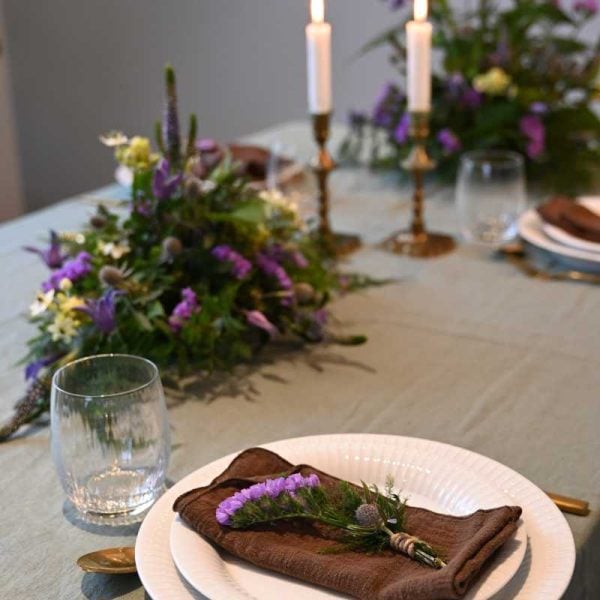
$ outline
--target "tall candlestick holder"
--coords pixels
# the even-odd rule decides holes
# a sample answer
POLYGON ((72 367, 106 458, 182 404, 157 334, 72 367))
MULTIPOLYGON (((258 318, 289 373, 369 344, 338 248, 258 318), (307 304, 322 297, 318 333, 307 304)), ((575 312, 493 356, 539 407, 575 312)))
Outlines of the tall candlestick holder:
POLYGON ((312 162, 312 167, 316 177, 318 186, 318 208, 319 220, 317 233, 322 244, 327 253, 336 256, 341 256, 349 253, 360 247, 361 243, 360 236, 350 234, 333 232, 330 224, 329 207, 330 199, 328 183, 330 173, 335 169, 336 165, 327 148, 330 131, 331 113, 312 114, 313 134, 318 147, 318 154, 312 162))
POLYGON ((409 229, 396 232, 381 244, 384 248, 395 253, 424 258, 439 256, 451 252, 455 247, 455 242, 453 238, 444 234, 427 232, 423 215, 424 195, 424 176, 426 172, 435 168, 435 164, 428 155, 426 149, 426 142, 429 136, 429 112, 411 112, 410 117, 410 135, 414 144, 409 156, 400 164, 404 169, 412 173, 414 184, 412 222, 409 229))

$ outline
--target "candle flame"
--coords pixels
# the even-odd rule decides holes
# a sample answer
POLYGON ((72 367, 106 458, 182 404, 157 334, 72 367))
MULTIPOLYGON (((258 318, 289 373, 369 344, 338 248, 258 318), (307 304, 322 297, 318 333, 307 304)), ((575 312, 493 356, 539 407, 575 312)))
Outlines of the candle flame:
POLYGON ((414 0, 414 21, 426 21, 428 12, 428 4, 427 0, 414 0))
POLYGON ((311 14, 311 18, 313 23, 320 23, 324 22, 324 11, 325 13, 324 4, 324 0, 311 0, 311 4, 310 8, 311 14))

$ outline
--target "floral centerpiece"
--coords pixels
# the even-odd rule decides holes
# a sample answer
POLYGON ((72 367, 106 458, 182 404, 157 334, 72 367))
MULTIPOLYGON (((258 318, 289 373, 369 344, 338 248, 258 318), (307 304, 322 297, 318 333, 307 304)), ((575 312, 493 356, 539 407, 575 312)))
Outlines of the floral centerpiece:
MULTIPOLYGON (((101 204, 85 229, 76 233, 51 233, 49 247, 27 249, 38 254, 50 270, 29 312, 38 332, 29 342, 25 373, 29 386, 27 394, 16 406, 14 418, 0 430, 3 439, 48 409, 51 377, 56 368, 78 357, 102 353, 143 354, 164 369, 180 374, 193 370, 205 372, 228 368, 251 357, 258 348, 277 337, 288 335, 312 343, 334 338, 325 332, 326 306, 333 290, 340 287, 340 278, 318 243, 283 196, 254 190, 238 172, 238 167, 214 140, 197 139, 195 115, 191 115, 187 139, 181 139, 173 68, 166 67, 167 100, 162 128, 157 126, 157 152, 146 137, 128 137, 116 131, 100 139, 114 150, 117 161, 133 171, 131 200, 125 210, 115 214, 101 204)), ((357 336, 334 341, 359 344, 364 339, 357 336)), ((345 278, 345 285, 350 287, 359 280, 345 278)))
MULTIPOLYGON (((461 3, 450 4, 447 0, 431 0, 430 12, 439 67, 433 72, 432 141, 431 153, 438 162, 440 176, 447 178, 454 176, 460 152, 481 148, 501 148, 515 150, 525 155, 530 179, 556 192, 572 193, 597 187, 600 158, 600 120, 593 106, 599 99, 600 44, 590 44, 581 37, 581 30, 599 10, 598 0, 575 0, 566 8, 559 1, 529 0, 507 3, 479 0, 465 6, 461 3)), ((409 117, 406 111, 405 91, 400 83, 390 82, 382 88, 371 113, 354 112, 350 115, 351 131, 340 151, 345 160, 355 160, 367 153, 372 166, 396 168, 409 151, 409 117)), ((391 51, 390 60, 403 81, 406 67, 405 27, 411 3, 401 0, 386 0, 390 8, 401 13, 399 23, 366 46, 365 51, 385 44, 391 51)))

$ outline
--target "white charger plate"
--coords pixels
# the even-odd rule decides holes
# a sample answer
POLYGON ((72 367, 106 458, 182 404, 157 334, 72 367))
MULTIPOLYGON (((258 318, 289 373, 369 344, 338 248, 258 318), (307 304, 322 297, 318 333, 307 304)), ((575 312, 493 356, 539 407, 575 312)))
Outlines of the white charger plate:
MULTIPOLYGON (((342 434, 284 440, 263 446, 279 453, 292 462, 307 462, 351 480, 360 479, 365 471, 365 464, 373 464, 383 472, 398 467, 406 461, 403 452, 410 446, 412 457, 433 454, 438 456, 500 491, 510 499, 510 503, 523 506, 523 519, 530 540, 524 558, 516 574, 493 600, 524 599, 528 600, 560 598, 570 581, 575 563, 575 549, 571 532, 562 514, 542 491, 522 476, 501 464, 478 454, 453 446, 419 439, 369 434, 342 434), (319 457, 330 455, 325 465, 319 457)), ((201 470, 203 479, 199 481, 196 472, 185 478, 168 491, 149 512, 140 529, 136 544, 136 562, 141 580, 153 600, 187 600, 204 598, 178 572, 170 552, 170 533, 175 517, 171 507, 177 496, 190 489, 208 483, 224 469, 236 454, 232 454, 208 465, 201 470)), ((211 593, 211 598, 231 598, 231 581, 237 581, 229 575, 245 571, 248 582, 251 572, 243 562, 227 557, 227 564, 218 552, 214 552, 204 564, 203 576, 205 583, 214 589, 223 584, 223 575, 229 577, 229 585, 217 594, 211 593)), ((289 585, 311 590, 311 599, 319 590, 288 579, 289 585)), ((416 471, 413 481, 429 477, 427 470, 416 471)), ((253 595, 237 585, 238 597, 249 598, 253 595)), ((462 483, 456 479, 453 497, 457 498, 462 483)), ((463 500, 462 505, 454 503, 456 511, 469 505, 463 500)), ((264 582, 264 572, 257 571, 258 577, 264 582)), ((403 481, 397 480, 397 485, 403 488, 403 481)), ((264 584, 259 597, 264 597, 264 584)))
MULTIPOLYGON (((570 258, 596 263, 600 263, 600 245, 582 240, 544 222, 535 209, 530 209, 520 217, 518 227, 520 236, 528 242, 547 251, 570 258)), ((591 210, 600 214, 600 198, 594 197, 582 197, 578 201, 591 210)))
MULTIPOLYGON (((493 508, 510 504, 510 498, 486 482, 447 460, 443 446, 436 445, 423 452, 421 441, 413 438, 397 438, 403 441, 391 447, 350 448, 344 444, 319 445, 311 453, 310 460, 306 460, 306 451, 299 460, 312 464, 345 480, 351 479, 358 484, 362 481, 375 483, 383 489, 387 475, 393 476, 396 484, 411 505, 458 516, 468 515, 479 509, 493 508), (338 455, 348 456, 356 451, 360 453, 345 461, 340 461, 338 455)), ((171 526, 170 547, 175 564, 188 582, 196 589, 210 598, 277 600, 287 597, 298 599, 327 599, 343 597, 336 593, 258 568, 220 552, 207 540, 200 536, 177 517, 171 526), (217 555, 221 558, 220 579, 206 577, 207 569, 218 563, 217 555)), ((472 590, 464 597, 468 600, 486 600, 503 588, 516 573, 525 555, 528 537, 521 520, 515 537, 502 547, 472 590)), ((200 486, 206 481, 203 468, 193 473, 200 486)))

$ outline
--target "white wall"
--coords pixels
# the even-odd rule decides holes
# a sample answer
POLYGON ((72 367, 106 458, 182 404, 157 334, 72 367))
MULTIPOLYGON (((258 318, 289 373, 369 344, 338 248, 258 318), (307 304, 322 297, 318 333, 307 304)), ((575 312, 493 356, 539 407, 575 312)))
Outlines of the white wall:
POLYGON ((0 221, 15 217, 23 211, 23 199, 21 185, 21 177, 16 139, 16 131, 9 72, 8 67, 8 57, 5 48, 5 42, 6 38, 4 30, 3 5, 0 0, 0 221))
MULTIPOLYGON (((304 27, 308 17, 308 0, 5 0, 5 4, 27 203, 29 208, 39 207, 75 193, 104 184, 111 178, 112 160, 108 152, 97 143, 97 134, 112 128, 151 134, 154 120, 160 116, 162 101, 162 65, 170 60, 178 70, 181 112, 197 111, 202 134, 227 139, 305 114, 305 78, 304 27)), ((335 98, 337 116, 342 118, 350 107, 370 104, 387 71, 384 54, 353 61, 353 55, 361 44, 390 23, 391 13, 378 0, 328 0, 328 18, 334 24, 335 98)))

